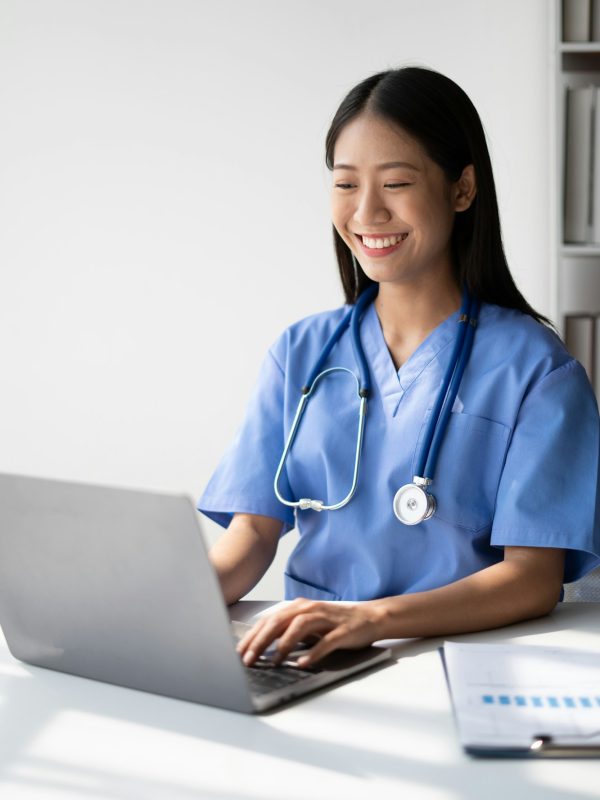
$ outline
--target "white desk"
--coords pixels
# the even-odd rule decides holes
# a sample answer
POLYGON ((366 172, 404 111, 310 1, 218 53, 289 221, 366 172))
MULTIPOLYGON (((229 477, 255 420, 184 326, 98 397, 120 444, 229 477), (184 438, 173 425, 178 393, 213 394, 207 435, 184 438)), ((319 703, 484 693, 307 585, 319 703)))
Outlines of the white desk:
MULTIPOLYGON (((598 798, 600 794, 600 761, 475 761, 464 755, 458 744, 438 652, 441 639, 405 642, 397 647, 398 663, 265 716, 252 717, 119 688, 24 665, 11 658, 2 639, 0 646, 0 793, 1 800, 79 800, 83 799, 190 800, 195 797, 216 800, 308 800, 353 800, 379 796, 407 800, 483 800, 545 800, 598 798)), ((455 640, 524 642, 595 648, 600 652, 600 604, 564 604, 549 617, 487 633, 451 638, 455 640)), ((258 604, 238 604, 238 619, 258 604)))

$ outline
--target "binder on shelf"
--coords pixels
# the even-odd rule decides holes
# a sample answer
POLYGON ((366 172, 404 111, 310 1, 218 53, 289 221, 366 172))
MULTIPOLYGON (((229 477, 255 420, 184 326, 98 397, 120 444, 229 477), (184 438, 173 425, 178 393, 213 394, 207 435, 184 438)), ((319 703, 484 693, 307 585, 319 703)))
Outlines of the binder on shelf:
POLYGON ((596 42, 600 42, 600 0, 592 0, 591 19, 591 37, 592 41, 596 42))
POLYGON ((596 88, 592 85, 581 87, 568 87, 566 98, 566 140, 565 157, 564 238, 566 243, 588 243, 591 239, 592 155, 593 113, 596 88))
POLYGON ((590 40, 591 36, 592 5, 590 0, 563 0, 563 42, 585 42, 590 40))
POLYGON ((523 758, 550 757, 587 757, 600 758, 600 652, 543 646, 512 644, 491 644, 446 642, 441 652, 460 740, 465 751, 473 756, 523 758))
MULTIPOLYGON (((592 162, 591 177, 591 206, 590 210, 591 224, 591 240, 593 243, 600 244, 600 86, 595 86, 593 91, 592 110, 592 129, 591 158, 592 162)), ((598 0, 599 8, 600 15, 600 0, 598 0)))
POLYGON ((594 322, 594 345, 593 378, 593 382, 592 384, 598 401, 600 402, 600 315, 596 315, 594 322))
POLYGON ((597 377, 595 368, 597 331, 596 316, 589 314, 573 314, 565 316, 565 343, 568 350, 584 367, 593 386, 597 377))

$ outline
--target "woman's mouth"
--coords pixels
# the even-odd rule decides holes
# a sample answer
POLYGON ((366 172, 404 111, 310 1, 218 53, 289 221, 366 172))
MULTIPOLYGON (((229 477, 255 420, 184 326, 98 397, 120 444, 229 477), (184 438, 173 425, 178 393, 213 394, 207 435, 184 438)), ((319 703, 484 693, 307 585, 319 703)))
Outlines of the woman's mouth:
POLYGON ((408 236, 408 232, 403 233, 375 236, 371 236, 364 234, 355 234, 364 253, 370 256, 379 257, 385 256, 399 248, 408 236))

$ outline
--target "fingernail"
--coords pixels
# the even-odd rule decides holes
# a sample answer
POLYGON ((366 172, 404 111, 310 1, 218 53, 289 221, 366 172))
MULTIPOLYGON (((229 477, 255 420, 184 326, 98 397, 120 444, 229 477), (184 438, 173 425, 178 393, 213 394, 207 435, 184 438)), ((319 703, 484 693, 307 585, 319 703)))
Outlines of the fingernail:
POLYGON ((303 656, 299 658, 298 658, 296 663, 301 667, 306 666, 310 663, 310 657, 308 656, 303 656))
POLYGON ((243 663, 247 666, 249 666, 255 659, 255 654, 253 651, 249 650, 244 654, 243 659, 243 663))

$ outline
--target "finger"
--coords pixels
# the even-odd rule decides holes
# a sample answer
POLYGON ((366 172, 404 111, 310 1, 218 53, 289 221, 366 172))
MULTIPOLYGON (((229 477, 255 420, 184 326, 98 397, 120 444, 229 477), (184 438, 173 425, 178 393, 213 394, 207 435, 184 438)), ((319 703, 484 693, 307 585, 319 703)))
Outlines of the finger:
POLYGON ((345 626, 339 626, 323 636, 318 643, 311 648, 307 653, 302 655, 296 662, 299 667, 303 668, 310 667, 335 650, 347 646, 348 631, 345 626))
POLYGON ((314 601, 310 601, 303 598, 299 598, 291 603, 288 607, 261 619, 247 632, 237 645, 237 649, 246 665, 250 666, 279 635, 284 632, 296 615, 306 609, 320 605, 314 601))
POLYGON ((239 653, 243 653, 247 648, 249 644, 253 639, 256 635, 258 631, 263 626, 264 622, 263 620, 259 620, 249 628, 246 632, 238 641, 236 645, 236 648, 239 653))
POLYGON ((321 615, 311 614, 300 614, 292 620, 286 629, 281 635, 276 643, 277 653, 276 662, 281 663, 292 651, 297 650, 302 646, 307 645, 309 641, 313 643, 318 642, 323 634, 328 632, 335 624, 321 615))
POLYGON ((299 650, 304 651, 309 646, 306 642, 309 638, 313 643, 319 641, 322 633, 326 633, 330 628, 323 626, 323 622, 318 619, 311 619, 303 615, 294 619, 287 628, 277 640, 275 644, 276 650, 276 654, 274 660, 276 664, 280 664, 295 650, 299 650))
POLYGON ((310 646, 319 641, 322 635, 337 624, 329 618, 333 616, 331 604, 299 599, 289 611, 295 615, 288 618, 287 624, 276 643, 277 652, 276 663, 281 663, 290 652, 300 646, 310 646))
POLYGON ((286 628, 289 622, 288 616, 273 615, 273 617, 267 619, 253 631, 249 631, 249 637, 240 653, 243 661, 246 666, 251 666, 256 660, 279 636, 286 628))

